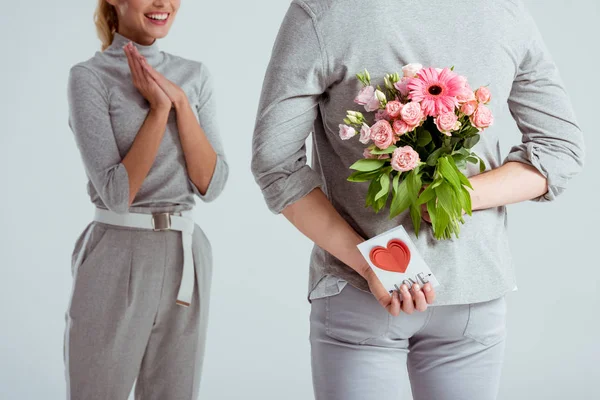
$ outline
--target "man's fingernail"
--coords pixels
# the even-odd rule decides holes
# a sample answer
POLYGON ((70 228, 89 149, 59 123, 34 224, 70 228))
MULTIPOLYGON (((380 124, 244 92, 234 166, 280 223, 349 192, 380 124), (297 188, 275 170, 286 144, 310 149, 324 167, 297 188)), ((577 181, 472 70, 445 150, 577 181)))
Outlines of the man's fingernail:
POLYGON ((429 286, 425 286, 425 288, 424 288, 426 292, 430 292, 431 291, 431 287, 429 286))
POLYGON ((414 291, 419 291, 420 289, 420 288, 418 284, 415 284, 413 285, 414 291))

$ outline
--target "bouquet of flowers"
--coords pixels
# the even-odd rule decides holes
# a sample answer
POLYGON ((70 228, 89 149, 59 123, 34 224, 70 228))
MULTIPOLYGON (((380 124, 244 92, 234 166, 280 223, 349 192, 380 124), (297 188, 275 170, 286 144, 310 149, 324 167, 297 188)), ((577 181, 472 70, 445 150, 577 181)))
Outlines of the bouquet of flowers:
POLYGON ((419 64, 410 64, 402 67, 403 77, 396 73, 384 76, 384 88, 372 86, 368 70, 356 75, 363 87, 354 101, 365 108, 366 112, 373 114, 371 125, 364 114, 357 111, 348 111, 344 123, 339 125, 341 139, 346 140, 358 135, 360 142, 366 145, 362 158, 349 167, 354 171, 347 179, 353 182, 370 182, 366 198, 366 207, 372 207, 376 213, 386 206, 392 192, 389 217, 393 218, 408 209, 417 235, 419 231, 422 217, 422 204, 427 209, 436 239, 450 239, 453 234, 458 238, 460 230, 459 222, 464 224, 463 211, 472 216, 470 192, 466 189, 472 187, 469 181, 461 171, 469 163, 479 164, 481 173, 486 169, 484 161, 470 150, 478 143, 482 131, 492 125, 494 118, 487 105, 492 97, 489 90, 485 85, 473 91, 465 77, 454 72, 454 68, 424 68, 419 64))

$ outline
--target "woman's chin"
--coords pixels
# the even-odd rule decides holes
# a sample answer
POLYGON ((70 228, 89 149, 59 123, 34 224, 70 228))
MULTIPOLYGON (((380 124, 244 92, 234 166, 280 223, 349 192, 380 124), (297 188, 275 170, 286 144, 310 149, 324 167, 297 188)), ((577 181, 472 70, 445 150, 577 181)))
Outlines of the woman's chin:
POLYGON ((159 39, 166 37, 168 34, 170 29, 170 25, 160 26, 153 25, 152 23, 146 23, 144 29, 148 36, 150 36, 154 38, 159 39))

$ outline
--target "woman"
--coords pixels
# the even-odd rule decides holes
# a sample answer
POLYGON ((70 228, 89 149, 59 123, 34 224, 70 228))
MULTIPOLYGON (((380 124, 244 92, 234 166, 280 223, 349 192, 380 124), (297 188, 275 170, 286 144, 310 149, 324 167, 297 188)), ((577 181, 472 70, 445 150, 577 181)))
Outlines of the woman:
POLYGON ((88 192, 96 208, 95 218, 80 235, 73 252, 73 289, 66 317, 64 349, 68 398, 77 399, 127 399, 137 377, 135 399, 195 399, 197 395, 206 334, 212 264, 211 246, 205 234, 192 218, 195 195, 205 202, 213 201, 222 191, 228 176, 228 167, 219 138, 215 117, 215 101, 209 73, 204 65, 160 51, 156 40, 166 36, 179 10, 180 0, 99 0, 95 18, 103 51, 71 68, 68 82, 69 120, 88 178, 88 192))
POLYGON ((316 400, 398 399, 408 389, 403 373, 407 367, 414 400, 489 400, 497 398, 506 332, 505 294, 516 288, 507 237, 506 205, 528 200, 553 201, 583 166, 583 139, 558 72, 535 25, 521 1, 483 2, 476 0, 441 2, 333 0, 293 0, 279 31, 265 79, 254 132, 252 170, 272 213, 281 213, 315 243, 310 265, 311 332, 313 378, 316 400), (363 206, 367 186, 347 181, 350 166, 364 155, 360 140, 340 140, 337 129, 349 110, 357 110, 353 100, 361 86, 354 75, 365 68, 376 78, 410 63, 440 67, 452 65, 474 85, 488 85, 495 97, 491 105, 497 115, 506 102, 522 133, 523 143, 513 147, 505 161, 500 158, 499 138, 507 133, 492 127, 484 132, 476 151, 492 169, 482 174, 471 167, 467 172, 472 185, 473 214, 461 228, 460 239, 436 241, 430 225, 424 224, 417 239, 408 212, 390 220, 385 210, 377 214, 363 206), (402 302, 387 293, 355 245, 399 225, 405 227, 441 285, 434 291, 427 285, 409 291, 402 285, 402 302), (306 138, 313 132, 313 167, 306 165, 306 138))

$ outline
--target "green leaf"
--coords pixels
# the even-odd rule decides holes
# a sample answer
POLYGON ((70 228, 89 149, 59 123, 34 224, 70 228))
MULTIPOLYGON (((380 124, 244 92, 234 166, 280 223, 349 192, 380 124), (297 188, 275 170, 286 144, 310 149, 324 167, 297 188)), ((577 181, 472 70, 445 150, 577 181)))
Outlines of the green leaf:
POLYGON ((475 164, 479 163, 479 158, 471 156, 470 156, 466 158, 469 163, 475 164))
POLYGON ((466 214, 472 215, 472 204, 471 199, 470 192, 464 188, 462 188, 461 193, 462 193, 461 198, 463 199, 462 203, 463 209, 468 213, 466 214))
POLYGON ((419 205, 412 204, 410 207, 410 213, 413 224, 416 237, 418 238, 418 236, 420 229, 422 217, 421 210, 421 206, 419 205))
POLYGON ((470 137, 476 134, 479 134, 479 129, 471 125, 466 129, 463 132, 464 137, 470 137))
POLYGON ((466 160, 467 157, 463 154, 457 152, 457 153, 452 154, 452 157, 455 163, 455 164, 460 162, 466 160))
POLYGON ((405 178, 406 184, 407 189, 409 197, 412 199, 416 198, 418 189, 415 186, 415 182, 413 178, 415 174, 414 175, 414 170, 408 173, 405 178))
POLYGON ((401 173, 397 173, 394 177, 393 182, 393 189, 396 194, 397 190, 398 192, 399 180, 401 173))
POLYGON ((463 145, 465 148, 470 149, 474 147, 479 141, 480 139, 480 135, 476 134, 478 135, 471 136, 466 138, 463 145))
POLYGON ((433 190, 434 189, 438 186, 444 182, 445 181, 441 178, 436 178, 436 180, 434 180, 430 186, 433 190))
POLYGON ((436 203, 437 205, 437 200, 434 196, 432 199, 427 202, 427 210, 433 227, 435 228, 437 217, 437 208, 436 203))
POLYGON ((382 150, 383 149, 376 148, 372 150, 371 149, 371 154, 376 155, 386 154, 390 154, 394 152, 397 148, 397 146, 393 145, 392 145, 387 148, 382 150))
POLYGON ((372 180, 369 186, 366 199, 366 205, 367 207, 372 206, 374 205, 374 201, 375 195, 380 191, 381 187, 379 179, 375 179, 373 180, 372 180))
POLYGON ((380 168, 385 164, 385 160, 373 159, 361 159, 356 162, 350 166, 350 169, 362 171, 372 171, 376 170, 380 168))
POLYGON ((480 173, 483 173, 486 169, 486 165, 483 159, 479 157, 478 156, 480 163, 480 173))
POLYGON ((418 132, 417 138, 417 142, 418 146, 424 146, 431 142, 432 141, 432 137, 430 132, 424 129, 423 129, 418 132))
POLYGON ((474 189, 473 188, 470 182, 466 176, 460 171, 457 165, 451 165, 454 169, 462 185, 466 186, 472 189, 474 189))
POLYGON ((389 193, 390 181, 389 175, 384 173, 379 179, 381 187, 381 190, 377 193, 375 197, 375 201, 379 200, 380 198, 389 193))
POLYGON ((420 171, 420 167, 417 167, 414 171, 413 180, 413 184, 416 189, 414 196, 412 196, 413 202, 417 199, 419 192, 423 186, 420 171))
POLYGON ((357 171, 353 172, 347 179, 348 181, 353 182, 362 182, 369 181, 376 178, 380 173, 380 171, 375 170, 377 171, 367 171, 369 172, 357 171))
POLYGON ((385 207, 389 194, 389 192, 386 192, 382 197, 377 200, 376 199, 375 205, 376 203, 375 211, 378 212, 385 207))
POLYGON ((407 209, 411 204, 411 199, 407 187, 407 180, 403 179, 399 186, 397 191, 394 196, 390 208, 390 218, 393 218, 401 213, 407 209))
POLYGON ((470 150, 467 149, 463 147, 457 150, 457 152, 458 152, 466 157, 470 156, 471 154, 470 150))
POLYGON ((445 232, 448 226, 450 221, 450 217, 444 209, 440 207, 437 210, 435 223, 433 224, 435 237, 438 239, 445 237, 445 232))
POLYGON ((431 166, 435 166, 437 163, 437 161, 443 149, 444 148, 438 148, 430 154, 426 161, 427 165, 431 166))
POLYGON ((428 203, 431 199, 435 198, 435 189, 430 186, 428 186, 420 195, 416 203, 417 205, 428 203))
POLYGON ((437 197, 439 206, 446 211, 449 216, 456 215, 457 211, 456 210, 458 205, 459 205, 453 190, 449 185, 444 183, 435 188, 435 192, 437 197))
POLYGON ((455 163, 447 157, 440 157, 438 165, 439 171, 442 175, 457 191, 461 189, 461 183, 459 177, 456 173, 456 170, 452 167, 451 163, 455 163))

